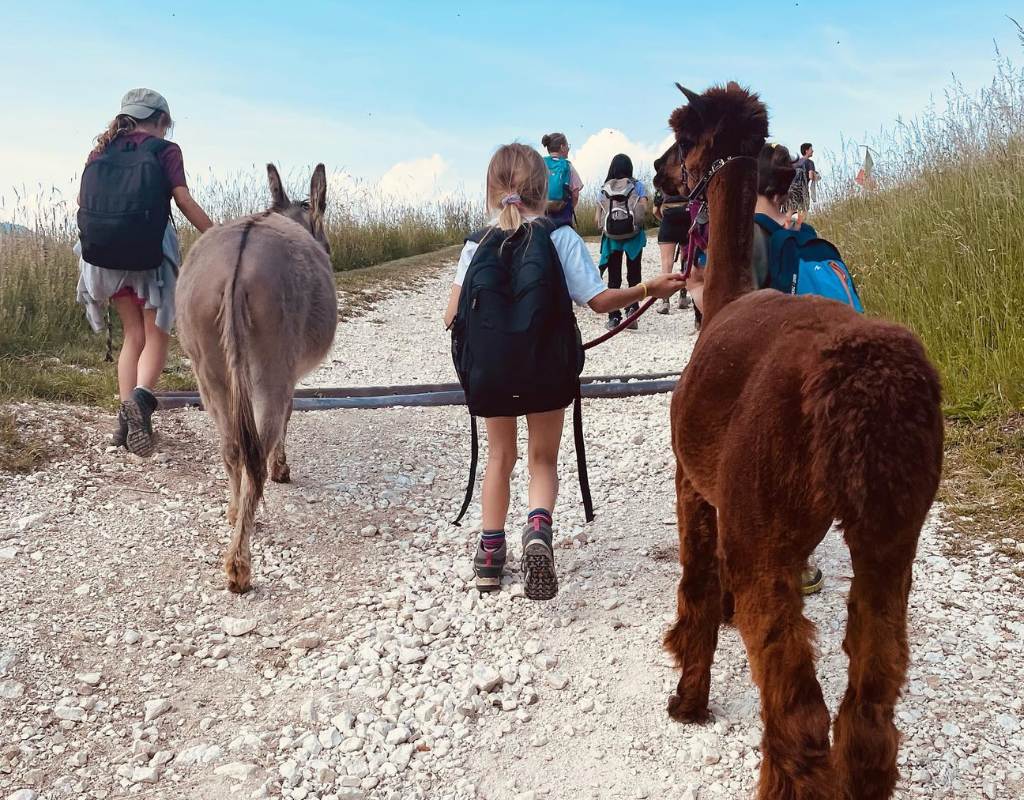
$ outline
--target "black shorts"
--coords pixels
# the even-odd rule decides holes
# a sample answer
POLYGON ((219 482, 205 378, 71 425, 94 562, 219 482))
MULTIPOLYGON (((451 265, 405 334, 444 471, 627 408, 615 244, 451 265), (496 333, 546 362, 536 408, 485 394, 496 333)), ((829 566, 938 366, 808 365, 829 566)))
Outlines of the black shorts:
POLYGON ((658 242, 665 243, 686 244, 688 240, 688 234, 691 223, 689 212, 685 209, 671 209, 664 216, 659 227, 658 242))

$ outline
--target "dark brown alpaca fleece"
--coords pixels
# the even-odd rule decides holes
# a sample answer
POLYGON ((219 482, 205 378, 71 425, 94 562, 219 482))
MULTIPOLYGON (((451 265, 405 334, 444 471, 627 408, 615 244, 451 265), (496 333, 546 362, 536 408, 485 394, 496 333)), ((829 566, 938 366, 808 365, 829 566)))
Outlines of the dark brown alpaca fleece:
MULTIPOLYGON (((758 797, 762 800, 877 800, 890 797, 897 781, 898 732, 892 718, 909 660, 906 632, 907 604, 917 540, 940 478, 943 435, 939 379, 917 338, 902 326, 861 316, 842 304, 820 298, 750 290, 750 265, 756 183, 756 162, 737 158, 721 169, 708 186, 710 233, 703 330, 672 398, 671 411, 682 578, 677 589, 678 615, 664 642, 682 671, 667 710, 677 721, 698 722, 707 719, 711 666, 723 611, 724 585, 759 689, 764 727, 758 797), (814 627, 802 614, 800 569, 836 519, 842 527, 854 568, 844 649, 850 658, 848 687, 835 721, 834 746, 829 743, 830 718, 815 673, 814 627)), ((718 157, 755 156, 767 136, 767 114, 758 97, 732 83, 698 95, 685 91, 690 102, 670 117, 692 187, 718 157)))

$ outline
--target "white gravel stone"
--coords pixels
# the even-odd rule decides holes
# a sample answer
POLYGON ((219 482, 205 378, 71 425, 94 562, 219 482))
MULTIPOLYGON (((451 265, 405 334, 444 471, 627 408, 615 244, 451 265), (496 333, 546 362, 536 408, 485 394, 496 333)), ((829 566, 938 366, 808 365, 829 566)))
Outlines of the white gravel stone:
POLYGON ((247 618, 238 618, 225 616, 221 620, 221 628, 225 634, 233 637, 237 637, 245 635, 256 629, 259 620, 247 618))
POLYGON ((144 705, 144 721, 149 722, 154 720, 171 710, 172 704, 170 700, 165 698, 157 698, 146 701, 144 705))
POLYGON ((230 762, 219 766, 214 769, 215 774, 227 777, 239 781, 246 781, 254 777, 260 769, 256 764, 241 762, 230 762))
POLYGON ((473 685, 480 691, 485 692, 489 692, 498 687, 502 684, 502 677, 499 671, 487 664, 483 663, 478 663, 473 666, 472 679, 473 685))

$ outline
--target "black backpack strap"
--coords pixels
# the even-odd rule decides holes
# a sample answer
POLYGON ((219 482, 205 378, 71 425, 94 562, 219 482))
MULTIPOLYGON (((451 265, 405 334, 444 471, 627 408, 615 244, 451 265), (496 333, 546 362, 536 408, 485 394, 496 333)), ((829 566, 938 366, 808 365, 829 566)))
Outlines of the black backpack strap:
POLYGON ((144 140, 139 147, 139 148, 157 155, 173 143, 160 137, 153 136, 144 140))
POLYGON ((585 514, 586 523, 592 522, 595 518, 587 471, 584 437, 582 423, 582 406, 580 389, 578 385, 574 401, 573 416, 573 426, 575 449, 577 461, 578 476, 585 514))
POLYGON ((455 527, 461 527, 461 522, 466 513, 471 502, 475 485, 476 472, 478 461, 478 429, 476 417, 471 415, 471 457, 469 477, 463 504, 457 517, 452 523, 455 527))

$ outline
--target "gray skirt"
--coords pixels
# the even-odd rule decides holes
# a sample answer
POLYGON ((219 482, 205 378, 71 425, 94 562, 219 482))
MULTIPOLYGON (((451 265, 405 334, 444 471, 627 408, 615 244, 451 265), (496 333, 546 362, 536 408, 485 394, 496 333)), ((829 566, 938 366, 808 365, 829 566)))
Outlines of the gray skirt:
POLYGON ((158 268, 140 271, 127 271, 107 269, 90 264, 81 258, 81 244, 77 242, 73 250, 79 258, 80 274, 77 289, 77 301, 84 306, 87 318, 94 331, 99 332, 105 329, 105 312, 112 296, 124 289, 130 289, 142 302, 144 309, 156 309, 156 325, 169 334, 173 330, 175 318, 175 287, 181 260, 179 244, 173 224, 169 222, 165 231, 163 242, 164 261, 158 268))

